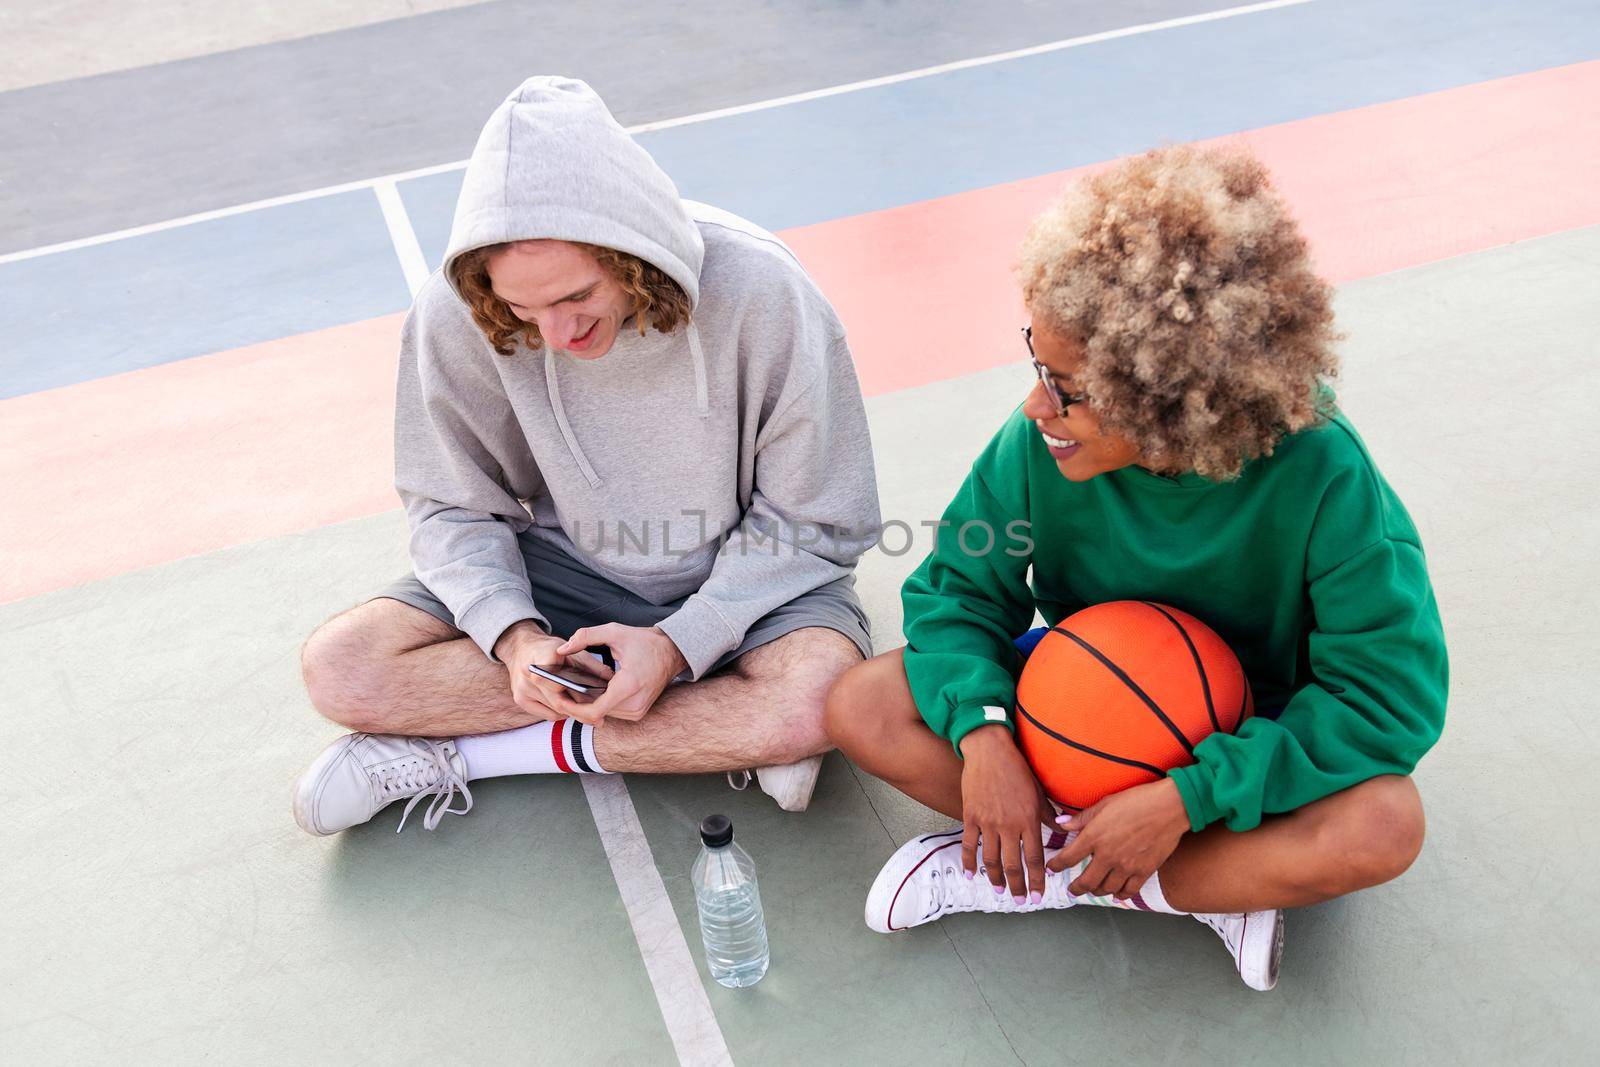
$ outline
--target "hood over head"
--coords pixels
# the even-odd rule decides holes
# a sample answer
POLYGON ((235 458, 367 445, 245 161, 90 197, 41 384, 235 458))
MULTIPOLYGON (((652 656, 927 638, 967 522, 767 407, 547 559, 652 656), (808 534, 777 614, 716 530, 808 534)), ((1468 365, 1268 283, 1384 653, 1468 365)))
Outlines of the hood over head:
POLYGON ((518 240, 555 239, 590 244, 632 254, 659 268, 683 288, 693 306, 698 304, 704 242, 673 182, 616 121, 597 94, 582 80, 556 76, 530 77, 495 110, 480 135, 469 162, 457 204, 445 261, 445 278, 455 287, 449 268, 457 256, 476 248, 518 240))

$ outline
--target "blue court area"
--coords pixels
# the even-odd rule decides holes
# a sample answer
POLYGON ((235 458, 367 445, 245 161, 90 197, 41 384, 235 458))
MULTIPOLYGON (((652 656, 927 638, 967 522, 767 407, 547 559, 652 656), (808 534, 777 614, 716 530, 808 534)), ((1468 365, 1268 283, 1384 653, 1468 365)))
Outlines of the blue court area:
MULTIPOLYGON (((0 869, 0 1060, 20 1063, 169 1062, 1124 1063, 1199 1058, 1245 1063, 1587 1062, 1600 924, 1582 900, 1596 879, 1592 621, 1600 524, 1591 368, 1600 350, 1600 200, 1590 188, 1600 134, 1600 17, 1591 1, 1312 0, 1233 7, 1191 0, 1107 4, 963 3, 435 3, 418 15, 381 0, 250 23, 185 8, 154 28, 93 0, 53 25, 21 17, 0 50, 20 74, 0 101, 0 462, 11 490, 0 528, 0 689, 16 730, 0 869), (794 815, 717 777, 522 777, 477 783, 472 814, 396 835, 397 808, 335 838, 312 839, 293 825, 288 790, 307 762, 340 731, 313 712, 300 682, 299 645, 317 625, 408 570, 405 521, 388 487, 394 341, 413 290, 440 259, 465 156, 498 99, 533 72, 587 78, 687 195, 742 214, 790 240, 844 315, 867 393, 884 514, 912 525, 937 516, 980 449, 1031 385, 1005 275, 1024 220, 1053 193, 1052 176, 1163 143, 1246 136, 1287 179, 1319 260, 1337 271, 1344 371, 1340 399, 1419 525, 1450 643, 1453 693, 1444 738, 1415 774, 1430 820, 1422 858, 1393 884, 1289 915, 1281 984, 1265 996, 1244 989, 1214 934, 1190 919, 1092 908, 1025 916, 962 916, 890 937, 862 924, 866 887, 899 843, 946 822, 830 754, 810 810, 794 815), (706 978, 689 880, 700 817, 726 811, 759 867, 773 966, 758 987, 727 991, 706 978), (86 47, 106 26, 121 27, 121 52, 86 47)), ((857 576, 880 652, 901 644, 899 586, 929 545, 867 555, 857 576)))

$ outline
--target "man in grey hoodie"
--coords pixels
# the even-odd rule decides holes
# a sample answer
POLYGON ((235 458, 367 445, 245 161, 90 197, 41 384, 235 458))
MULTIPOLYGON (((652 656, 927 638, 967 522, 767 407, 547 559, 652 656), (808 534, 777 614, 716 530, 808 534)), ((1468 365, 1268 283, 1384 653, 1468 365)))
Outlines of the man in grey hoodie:
POLYGON ((583 82, 542 76, 528 80, 490 117, 467 167, 444 267, 419 290, 402 335, 395 428, 397 487, 408 513, 413 574, 320 627, 303 650, 304 679, 317 710, 353 731, 324 750, 294 787, 294 815, 306 831, 326 835, 366 821, 389 802, 430 800, 424 825, 471 808, 471 779, 537 772, 742 772, 792 811, 807 805, 824 750, 823 698, 832 680, 871 651, 866 618, 854 593, 853 566, 878 533, 878 500, 864 407, 840 320, 787 248, 771 234, 724 212, 680 199, 675 187, 583 82))

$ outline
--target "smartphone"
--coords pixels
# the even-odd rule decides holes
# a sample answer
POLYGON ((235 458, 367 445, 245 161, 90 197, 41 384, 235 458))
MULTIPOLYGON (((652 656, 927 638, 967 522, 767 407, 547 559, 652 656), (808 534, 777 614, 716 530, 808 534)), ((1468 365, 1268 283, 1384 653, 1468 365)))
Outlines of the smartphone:
POLYGON ((558 684, 578 694, 592 695, 605 691, 606 685, 603 681, 586 677, 582 680, 566 677, 530 663, 527 668, 530 673, 558 684))

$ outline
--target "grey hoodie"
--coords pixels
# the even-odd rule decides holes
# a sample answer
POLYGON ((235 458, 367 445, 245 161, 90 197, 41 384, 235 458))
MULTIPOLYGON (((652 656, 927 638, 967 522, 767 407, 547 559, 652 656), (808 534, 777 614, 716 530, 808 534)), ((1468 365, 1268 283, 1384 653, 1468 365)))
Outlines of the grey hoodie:
POLYGON ((849 573, 877 534, 879 511, 868 427, 842 324, 787 247, 770 234, 725 212, 688 202, 583 81, 540 76, 523 83, 492 115, 471 154, 444 264, 419 292, 403 330, 396 413, 396 483, 410 522, 414 571, 487 655, 506 628, 525 618, 547 624, 533 599, 517 535, 526 531, 583 558, 592 569, 656 604, 689 597, 661 626, 683 653, 695 678, 738 644, 755 620, 790 600, 849 573), (630 320, 603 358, 583 361, 549 347, 496 355, 449 281, 448 264, 466 250, 533 237, 579 241, 635 254, 660 268, 684 288, 694 307, 688 326, 640 337, 630 320))

